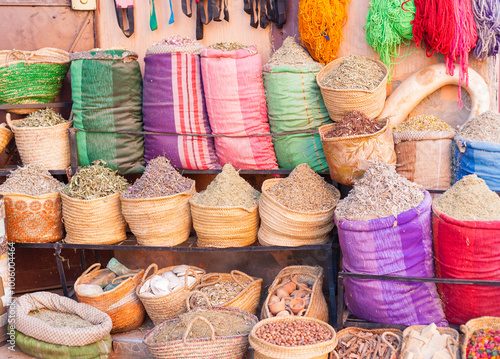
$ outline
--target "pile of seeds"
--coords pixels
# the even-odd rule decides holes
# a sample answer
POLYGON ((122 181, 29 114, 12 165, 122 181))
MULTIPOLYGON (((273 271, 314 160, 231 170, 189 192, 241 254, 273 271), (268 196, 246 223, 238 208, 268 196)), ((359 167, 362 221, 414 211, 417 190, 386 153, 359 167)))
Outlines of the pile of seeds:
POLYGON ((36 318, 41 320, 54 327, 84 328, 89 327, 93 325, 92 323, 86 320, 75 314, 59 312, 43 308, 44 309, 37 309, 29 312, 28 315, 36 318))
POLYGON ((21 127, 48 127, 57 125, 63 123, 67 122, 60 114, 56 113, 50 108, 46 108, 45 110, 41 110, 33 112, 23 119, 21 123, 16 126, 21 127))
POLYGON ((293 210, 305 212, 314 212, 330 210, 336 206, 340 197, 339 191, 332 185, 327 183, 324 179, 311 169, 308 164, 304 163, 299 165, 292 171, 288 177, 269 187, 267 191, 271 197, 284 206, 293 210))
POLYGON ((237 42, 220 42, 222 43, 218 43, 210 45, 209 48, 218 50, 227 51, 231 51, 235 50, 246 49, 248 46, 242 44, 237 42))
POLYGON ((483 179, 479 178, 474 174, 465 176, 434 201, 435 207, 440 211, 455 219, 465 221, 500 221, 500 198, 495 192, 491 191, 483 179))
POLYGON ((299 320, 301 321, 283 321, 267 323, 258 328, 255 333, 257 337, 267 342, 275 345, 288 347, 295 346, 312 345, 326 341, 332 338, 332 333, 326 327, 311 321, 299 320))
POLYGON ((339 121, 332 124, 329 131, 324 134, 324 138, 334 138, 370 134, 375 133, 381 130, 385 126, 385 121, 381 123, 375 119, 368 118, 363 112, 354 110, 348 113, 339 121))
POLYGON ((396 173, 394 167, 382 162, 373 162, 364 173, 363 177, 356 181, 353 188, 345 199, 340 200, 335 210, 335 215, 337 219, 346 219, 351 221, 366 220, 398 215, 419 205, 424 200, 424 194, 420 186, 408 180, 404 177, 396 173))
POLYGON ((346 57, 336 69, 329 73, 322 79, 321 84, 325 87, 336 89, 343 89, 364 90, 369 91, 375 89, 382 81, 386 74, 382 67, 379 64, 372 60, 363 56, 351 55, 346 57))
POLYGON ((100 160, 94 161, 92 165, 86 166, 80 170, 72 177, 70 182, 60 191, 70 197, 85 200, 89 200, 109 196, 125 190, 128 186, 127 181, 115 171, 106 166, 106 162, 100 160))
POLYGON ((414 131, 439 131, 454 132, 453 128, 444 121, 434 116, 430 115, 418 115, 410 118, 393 129, 395 132, 414 131))
POLYGON ((0 193, 15 193, 33 196, 39 196, 44 194, 58 192, 63 188, 64 184, 56 179, 46 170, 45 166, 38 164, 29 164, 18 168, 10 173, 4 183, 0 187, 0 193))
POLYGON ((190 39, 188 36, 183 36, 178 35, 167 38, 165 38, 158 42, 153 45, 154 46, 166 45, 183 47, 186 46, 199 46, 201 45, 198 41, 190 39))
POLYGON ((256 190, 247 182, 241 177, 231 164, 225 164, 221 173, 217 175, 215 179, 208 186, 204 192, 194 194, 191 200, 195 203, 200 205, 218 207, 235 207, 239 206, 250 209, 256 206, 260 196, 260 192, 256 190))
POLYGON ((150 161, 143 174, 134 184, 129 190, 122 193, 122 196, 126 198, 151 198, 169 196, 188 191, 193 187, 194 180, 184 177, 179 173, 175 169, 165 157, 161 156, 150 161))
POLYGON ((500 114, 492 111, 488 111, 467 121, 459 130, 459 136, 469 140, 475 141, 496 143, 500 143, 500 114))
MULTIPOLYGON (((210 305, 214 305, 215 306, 223 304, 235 298, 243 289, 240 285, 233 281, 224 281, 219 282, 212 285, 208 285, 197 289, 205 294, 206 294, 210 301, 210 305)), ((195 306, 204 306, 208 305, 203 297, 199 295, 198 296, 194 295, 195 301, 194 300, 195 306)), ((244 283, 245 287, 250 283, 244 283)))
POLYGON ((309 54, 305 49, 298 45, 293 37, 287 37, 284 41, 281 47, 274 53, 270 59, 267 64, 272 66, 281 65, 301 66, 309 64, 318 64, 309 54))

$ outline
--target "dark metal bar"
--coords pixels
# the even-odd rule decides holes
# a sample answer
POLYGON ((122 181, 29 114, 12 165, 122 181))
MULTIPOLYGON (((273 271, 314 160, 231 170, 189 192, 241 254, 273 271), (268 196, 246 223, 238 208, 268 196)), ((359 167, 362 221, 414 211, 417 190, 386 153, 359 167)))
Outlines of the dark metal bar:
POLYGON ((336 330, 339 331, 343 328, 344 306, 344 289, 343 278, 339 274, 338 278, 337 295, 338 295, 337 300, 337 325, 336 330))
POLYGON ((96 250, 94 250, 95 260, 96 263, 99 263, 100 261, 100 251, 96 250))
POLYGON ((85 250, 83 249, 78 249, 79 254, 80 258, 82 272, 84 272, 86 269, 87 268, 86 265, 85 250))
POLYGON ((44 103, 22 104, 6 104, 0 105, 0 110, 24 109, 28 109, 49 108, 59 108, 72 107, 72 102, 60 102, 56 103, 44 103))
POLYGON ((69 296, 66 279, 63 264, 61 258, 61 246, 56 246, 55 249, 55 255, 58 269, 61 283, 64 296, 69 297, 69 296))
POLYGON ((69 128, 68 131, 69 131, 70 149, 70 158, 71 176, 75 175, 78 168, 78 155, 76 137, 76 132, 74 128, 69 128))
POLYGON ((333 258, 332 251, 332 247, 331 247, 325 251, 327 256, 326 261, 326 267, 327 281, 329 289, 329 303, 330 311, 331 323, 335 324, 337 320, 336 300, 335 295, 335 286, 334 281, 336 268, 337 267, 333 265, 337 262, 333 258))

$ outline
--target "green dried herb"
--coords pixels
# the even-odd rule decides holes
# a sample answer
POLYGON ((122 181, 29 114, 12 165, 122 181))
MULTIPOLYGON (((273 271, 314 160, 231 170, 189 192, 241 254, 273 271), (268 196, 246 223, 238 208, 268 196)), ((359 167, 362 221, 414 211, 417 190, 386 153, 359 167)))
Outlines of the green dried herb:
POLYGON ((18 127, 48 127, 57 125, 62 123, 69 122, 63 118, 60 114, 56 113, 50 108, 46 108, 45 110, 36 111, 30 114, 22 120, 18 127))
POLYGON ((49 193, 59 192, 64 185, 64 184, 53 177, 43 164, 27 164, 26 166, 20 167, 13 171, 7 176, 7 180, 0 186, 0 193, 15 193, 33 196, 37 196, 49 193))

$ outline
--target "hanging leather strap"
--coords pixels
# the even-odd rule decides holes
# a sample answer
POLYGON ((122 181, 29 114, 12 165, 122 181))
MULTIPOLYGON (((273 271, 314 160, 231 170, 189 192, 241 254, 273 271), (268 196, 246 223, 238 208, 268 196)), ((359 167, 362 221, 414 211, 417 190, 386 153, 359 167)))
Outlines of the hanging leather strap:
POLYGON ((183 13, 188 17, 191 17, 192 15, 192 0, 189 0, 189 6, 188 8, 188 4, 187 0, 182 0, 181 3, 183 13))
POLYGON ((118 24, 122 31, 126 37, 130 37, 134 32, 134 9, 133 0, 114 0, 116 13, 118 24), (123 13, 124 9, 129 25, 128 29, 124 29, 123 13))
POLYGON ((282 28, 286 22, 287 2, 287 0, 276 0, 277 6, 276 5, 277 11, 277 21, 275 21, 277 28, 282 28))
POLYGON ((273 10, 269 8, 269 0, 260 0, 260 15, 259 13, 260 21, 260 27, 264 29, 269 25, 270 20, 268 16, 268 12, 273 10))

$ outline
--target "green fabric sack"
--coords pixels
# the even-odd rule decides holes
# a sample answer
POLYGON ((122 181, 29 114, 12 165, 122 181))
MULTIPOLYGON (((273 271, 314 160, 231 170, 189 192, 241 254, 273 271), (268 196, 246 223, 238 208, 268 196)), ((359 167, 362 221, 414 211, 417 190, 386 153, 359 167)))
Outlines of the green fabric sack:
POLYGON ((143 131, 142 112, 142 78, 136 54, 126 50, 109 50, 105 51, 89 51, 70 55, 72 60, 71 67, 71 79, 73 103, 73 127, 80 130, 76 134, 79 164, 84 167, 96 160, 102 159, 112 168, 121 174, 140 173, 144 171, 144 136, 140 134, 117 134, 108 132, 121 131, 143 131))
MULTIPOLYGON (((332 123, 324 103, 319 86, 316 81, 316 75, 323 67, 319 64, 312 64, 300 68, 291 66, 264 66, 263 74, 268 110, 268 114, 271 132, 275 133, 316 129, 323 125, 332 123)), ((309 164, 313 170, 320 172, 328 172, 328 168, 319 134, 315 133, 273 136, 273 143, 279 167, 283 169, 292 169, 303 162, 309 164)))

